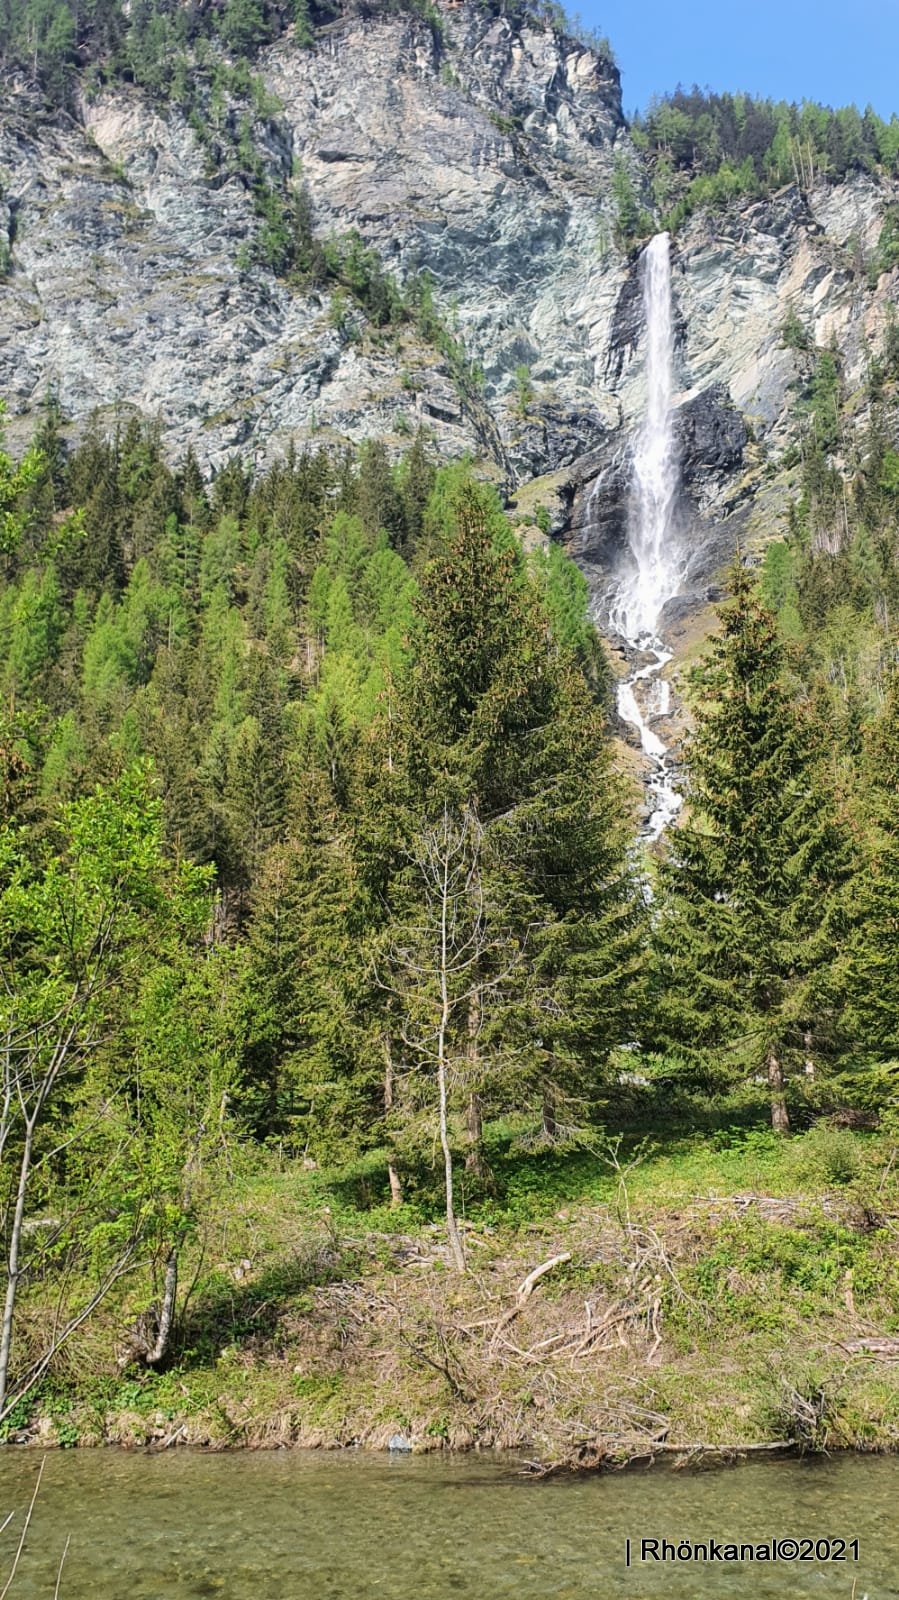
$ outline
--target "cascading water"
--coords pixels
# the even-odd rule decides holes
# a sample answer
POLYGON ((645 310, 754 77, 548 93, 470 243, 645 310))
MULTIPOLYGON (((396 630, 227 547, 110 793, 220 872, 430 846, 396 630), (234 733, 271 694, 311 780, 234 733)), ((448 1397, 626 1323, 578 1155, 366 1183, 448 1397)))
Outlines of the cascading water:
POLYGON ((654 718, 668 714, 671 688, 660 675, 671 658, 657 632, 664 605, 680 590, 683 572, 676 536, 675 515, 680 476, 672 409, 674 350, 669 234, 663 232, 651 240, 641 260, 642 294, 647 340, 646 371, 647 395, 645 417, 634 444, 628 533, 629 563, 621 577, 609 620, 640 659, 618 693, 618 713, 639 731, 642 749, 655 768, 649 785, 652 809, 645 836, 656 840, 681 808, 664 743, 650 725, 654 718))

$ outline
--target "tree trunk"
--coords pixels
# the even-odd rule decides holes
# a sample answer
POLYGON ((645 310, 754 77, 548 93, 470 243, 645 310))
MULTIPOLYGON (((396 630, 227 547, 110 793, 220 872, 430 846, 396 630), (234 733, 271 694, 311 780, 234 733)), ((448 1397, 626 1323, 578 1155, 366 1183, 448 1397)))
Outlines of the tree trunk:
POLYGON ((440 1141, 444 1162, 445 1200, 448 1241, 456 1270, 461 1274, 465 1272, 464 1252, 454 1210, 453 1165, 448 1133, 447 1086, 447 1036, 451 1013, 451 1004, 449 986, 449 864, 444 860, 441 890, 440 970, 441 1013, 437 1037, 438 1116, 440 1141))
MULTIPOLYGON (((384 1038, 385 1069, 384 1090, 384 1104, 385 1112, 390 1113, 394 1104, 394 1073, 390 1040, 389 1035, 384 1038)), ((392 1210, 397 1208, 403 1204, 402 1183, 393 1162, 388 1161, 388 1178, 391 1198, 390 1203, 392 1210)))
POLYGON ((454 1264, 458 1272, 465 1273, 465 1262, 463 1249, 454 1209, 454 1180, 452 1158, 448 1135, 446 1079, 446 1064, 442 1038, 438 1067, 439 1133, 444 1162, 445 1198, 447 1233, 454 1264))
POLYGON ((11 1229, 7 1270, 7 1283, 4 1301, 2 1325, 0 1329, 0 1415, 4 1409, 8 1387, 9 1363, 12 1340, 14 1316, 20 1270, 19 1260, 24 1218, 25 1202, 29 1179, 35 1126, 30 1122, 26 1127, 21 1160, 15 1207, 11 1229))
POLYGON ((178 1249, 173 1246, 170 1250, 166 1260, 163 1296, 155 1342, 145 1357, 146 1365, 151 1366, 158 1365, 164 1358, 167 1351, 174 1318, 177 1289, 178 1271, 178 1249))
POLYGON ((555 1098, 550 1085, 544 1085, 542 1100, 542 1132, 544 1140, 551 1143, 555 1141, 557 1134, 557 1123, 555 1098))
POLYGON ((804 1069, 806 1077, 813 1080, 816 1076, 816 1066, 812 1055, 813 1045, 813 1039, 811 1031, 806 1031, 803 1039, 806 1055, 804 1063, 804 1069))
POLYGON ((766 1062, 771 1108, 771 1121, 774 1131, 785 1134, 790 1133, 790 1123, 784 1095, 784 1077, 780 1061, 771 1049, 768 1053, 766 1062))
POLYGON ((391 1209, 397 1209, 403 1205, 403 1193, 401 1180, 396 1168, 392 1163, 388 1162, 388 1176, 390 1191, 390 1203, 391 1209))
POLYGON ((470 1091, 465 1117, 465 1127, 468 1146, 465 1163, 466 1171, 484 1180, 490 1177, 483 1150, 483 1122, 481 1097, 476 1087, 479 1080, 479 1061, 480 997, 475 989, 468 1001, 466 1054, 468 1080, 470 1091))
POLYGON ((490 1175, 484 1155, 482 1137, 483 1131, 482 1104, 480 1094, 472 1093, 469 1097, 465 1114, 465 1126, 468 1145, 465 1164, 466 1170, 480 1178, 485 1179, 490 1175))

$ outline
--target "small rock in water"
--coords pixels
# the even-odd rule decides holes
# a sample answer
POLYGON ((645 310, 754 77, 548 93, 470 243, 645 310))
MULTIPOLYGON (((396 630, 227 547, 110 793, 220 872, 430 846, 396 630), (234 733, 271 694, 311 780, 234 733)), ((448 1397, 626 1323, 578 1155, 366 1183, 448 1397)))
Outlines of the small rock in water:
POLYGON ((388 1443, 388 1451, 401 1453, 406 1452, 411 1452, 413 1447, 412 1442, 407 1436, 401 1433, 397 1433, 391 1437, 388 1443))

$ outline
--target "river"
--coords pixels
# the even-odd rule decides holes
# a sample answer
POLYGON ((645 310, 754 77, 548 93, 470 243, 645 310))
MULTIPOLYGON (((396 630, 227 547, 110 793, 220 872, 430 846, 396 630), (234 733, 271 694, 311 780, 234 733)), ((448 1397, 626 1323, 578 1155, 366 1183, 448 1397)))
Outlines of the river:
MULTIPOLYGON (((97 1450, 48 1454, 30 1536, 9 1600, 52 1600, 59 1559, 67 1537, 72 1538, 60 1585, 60 1600, 155 1600, 222 1595, 231 1600, 544 1600, 746 1600, 853 1599, 883 1600, 899 1596, 899 1459, 866 1457, 764 1462, 706 1471, 661 1469, 537 1482, 520 1477, 513 1462, 482 1457, 401 1457, 293 1452, 205 1454, 185 1450, 156 1455, 97 1450), (859 1539, 861 1562, 824 1565, 625 1566, 625 1539, 761 1541, 774 1536, 859 1539)), ((0 1450, 0 1507, 18 1514, 0 1538, 0 1571, 7 1572, 40 1462, 36 1451, 0 1450)))

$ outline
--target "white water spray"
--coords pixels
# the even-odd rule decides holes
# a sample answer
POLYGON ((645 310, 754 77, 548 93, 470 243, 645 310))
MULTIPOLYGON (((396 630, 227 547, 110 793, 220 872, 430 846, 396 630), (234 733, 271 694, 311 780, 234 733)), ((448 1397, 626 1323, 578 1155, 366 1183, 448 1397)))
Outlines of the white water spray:
POLYGON ((647 395, 645 417, 634 444, 628 537, 630 562, 622 576, 611 614, 612 625, 644 658, 618 690, 619 715, 638 730, 644 754, 653 762, 654 770, 649 786, 652 811, 645 831, 648 838, 656 840, 678 812, 681 803, 667 757, 667 748, 650 724, 654 718, 668 714, 671 686, 660 676, 671 656, 658 636, 658 625, 665 604, 680 590, 683 572, 674 523, 679 481, 679 462, 672 414, 674 347, 669 234, 656 235, 645 251, 641 263, 643 305, 647 340, 646 373, 647 395))
POLYGON ((647 343, 646 366, 646 412, 633 449, 631 501, 628 534, 630 564, 622 579, 612 615, 613 626, 631 643, 654 638, 663 606, 679 589, 683 575, 673 534, 673 520, 679 484, 679 464, 672 414, 674 346, 669 235, 663 232, 652 239, 641 261, 642 293, 647 343))

